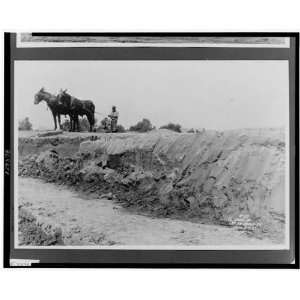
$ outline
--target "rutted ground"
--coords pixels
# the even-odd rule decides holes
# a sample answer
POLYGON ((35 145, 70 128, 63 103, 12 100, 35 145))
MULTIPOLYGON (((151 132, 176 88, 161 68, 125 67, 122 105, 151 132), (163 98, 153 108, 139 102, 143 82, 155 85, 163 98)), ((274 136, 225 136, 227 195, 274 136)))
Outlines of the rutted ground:
MULTIPOLYGON (((136 133, 112 134, 91 134, 65 133, 52 136, 28 136, 19 138, 19 176, 42 178, 48 181, 72 186, 78 191, 93 194, 96 199, 110 192, 109 198, 138 213, 145 213, 158 217, 170 217, 196 221, 208 224, 220 224, 237 227, 258 238, 276 240, 278 244, 283 242, 285 222, 284 209, 284 191, 285 145, 283 131, 278 129, 264 129, 260 130, 242 130, 219 132, 206 130, 196 134, 170 132, 166 129, 143 134, 136 133)), ((85 209, 86 201, 81 208, 85 209)))
POLYGON ((266 239, 262 240, 249 236, 242 231, 232 228, 216 225, 210 225, 193 222, 177 220, 166 218, 157 218, 130 212, 118 204, 113 201, 105 199, 93 198, 85 199, 63 186, 58 186, 54 184, 46 183, 38 179, 26 178, 19 178, 19 205, 26 210, 30 210, 31 213, 36 216, 39 224, 53 224, 53 227, 60 228, 62 232, 63 245, 176 245, 180 246, 191 245, 195 246, 202 245, 244 245, 275 244, 277 240, 266 239))

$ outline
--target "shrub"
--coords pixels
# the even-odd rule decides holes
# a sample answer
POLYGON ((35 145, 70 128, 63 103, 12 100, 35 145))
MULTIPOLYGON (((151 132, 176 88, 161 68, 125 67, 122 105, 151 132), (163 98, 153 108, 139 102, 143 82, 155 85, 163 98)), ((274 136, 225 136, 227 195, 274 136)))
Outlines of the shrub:
POLYGON ((80 118, 79 121, 79 125, 80 131, 89 131, 90 127, 90 125, 86 117, 82 117, 84 118, 80 118))
POLYGON ((153 127, 150 121, 150 120, 144 118, 143 120, 139 122, 135 125, 130 127, 129 130, 130 131, 145 132, 150 131, 154 128, 153 127))
MULTIPOLYGON (((89 122, 86 117, 82 117, 84 118, 79 118, 79 123, 80 131, 89 131, 90 127, 89 122)), ((71 130, 70 129, 70 121, 68 117, 62 124, 62 130, 67 131, 71 130)), ((95 121, 95 125, 97 121, 97 119, 96 118, 95 121)))
POLYGON ((196 131, 192 128, 193 129, 190 129, 186 132, 191 133, 195 133, 196 131))
POLYGON ((53 226, 50 224, 43 224, 39 223, 35 217, 28 211, 21 207, 19 207, 18 226, 20 235, 19 237, 20 241, 19 241, 21 245, 34 245, 41 246, 60 245, 64 245, 62 232, 61 228, 53 226))
POLYGON ((25 117, 23 120, 19 121, 19 124, 18 129, 21 130, 32 130, 32 126, 31 122, 30 122, 28 117, 25 117))
POLYGON ((118 124, 117 127, 117 132, 123 133, 126 132, 126 129, 124 128, 125 127, 120 124, 118 124))
POLYGON ((62 123, 62 130, 65 131, 69 131, 70 129, 70 121, 71 120, 67 119, 62 123))
POLYGON ((96 131, 99 132, 110 132, 111 130, 111 119, 107 117, 105 117, 105 118, 101 120, 99 125, 97 126, 96 131))
POLYGON ((160 127, 160 129, 166 129, 171 130, 177 132, 181 132, 181 125, 172 123, 170 123, 166 125, 160 127))
MULTIPOLYGON (((111 130, 110 125, 111 127, 110 119, 106 117, 107 118, 102 119, 99 126, 97 126, 96 131, 97 132, 110 132, 111 130)), ((117 132, 123 133, 127 131, 126 130, 123 125, 119 124, 117 126, 117 132)))

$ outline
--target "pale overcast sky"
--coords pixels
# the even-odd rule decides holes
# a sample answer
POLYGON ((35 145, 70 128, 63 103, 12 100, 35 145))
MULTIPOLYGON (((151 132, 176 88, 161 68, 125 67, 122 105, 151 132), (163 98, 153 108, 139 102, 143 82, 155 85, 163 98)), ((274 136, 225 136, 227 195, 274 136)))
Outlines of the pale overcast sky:
MULTIPOLYGON (((53 121, 52 116, 45 103, 34 105, 34 95, 42 86, 50 93, 57 94, 60 88, 67 88, 70 94, 80 99, 90 99, 95 103, 96 111, 105 114, 109 113, 112 105, 116 105, 120 115, 119 122, 127 128, 143 118, 147 118, 157 127, 170 122, 180 123, 185 128, 199 128, 218 129, 276 127, 281 127, 285 125, 285 119, 288 108, 288 61, 283 61, 15 61, 15 102, 17 106, 17 119, 19 120, 27 116, 33 124, 34 128, 53 128, 53 121)), ((98 120, 104 116, 95 115, 98 120)))

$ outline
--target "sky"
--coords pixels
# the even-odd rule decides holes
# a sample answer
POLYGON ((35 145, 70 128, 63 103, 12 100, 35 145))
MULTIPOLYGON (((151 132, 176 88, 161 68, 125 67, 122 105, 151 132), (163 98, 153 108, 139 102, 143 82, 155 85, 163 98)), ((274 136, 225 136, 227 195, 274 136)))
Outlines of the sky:
POLYGON ((287 117, 289 97, 288 86, 288 61, 203 61, 195 61, 15 61, 15 98, 17 119, 29 118, 35 129, 53 129, 53 118, 44 101, 34 106, 34 95, 43 87, 52 94, 57 94, 61 88, 67 89, 70 94, 82 100, 92 100, 96 108, 96 117, 99 121, 110 112, 112 104, 116 106, 119 113, 119 123, 127 128, 135 124, 143 118, 148 118, 157 128, 170 122, 181 124, 185 128, 202 128, 222 130, 244 128, 282 127, 287 123, 287 117))

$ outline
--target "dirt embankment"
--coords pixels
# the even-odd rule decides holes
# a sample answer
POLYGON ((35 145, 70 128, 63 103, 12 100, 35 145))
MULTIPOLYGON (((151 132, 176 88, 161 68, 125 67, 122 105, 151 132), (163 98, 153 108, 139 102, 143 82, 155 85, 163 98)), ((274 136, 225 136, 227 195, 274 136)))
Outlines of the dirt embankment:
POLYGON ((167 130, 161 130, 143 134, 134 133, 116 134, 61 134, 56 136, 19 138, 19 175, 44 178, 49 181, 73 185, 81 190, 96 193, 118 201, 127 207, 133 207, 163 216, 180 216, 193 217, 226 225, 238 225, 250 230, 257 227, 267 230, 270 224, 275 222, 284 224, 284 185, 285 147, 283 131, 275 129, 265 129, 263 130, 241 130, 221 132, 207 131, 196 134, 175 133, 167 130))

